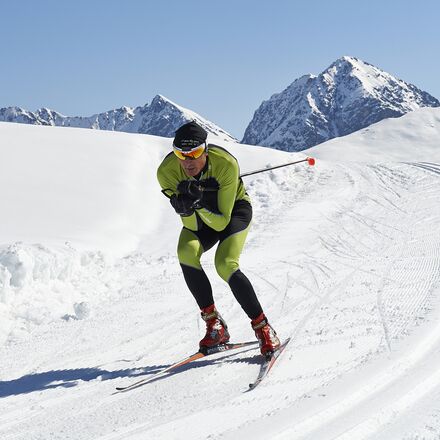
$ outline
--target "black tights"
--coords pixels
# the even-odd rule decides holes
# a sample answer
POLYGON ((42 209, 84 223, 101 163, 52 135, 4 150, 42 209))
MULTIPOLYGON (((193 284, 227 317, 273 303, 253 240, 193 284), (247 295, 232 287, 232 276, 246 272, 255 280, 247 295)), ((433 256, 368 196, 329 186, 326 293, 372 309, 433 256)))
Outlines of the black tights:
MULTIPOLYGON (((232 236, 232 240, 236 239, 240 233, 245 233, 252 219, 252 208, 248 201, 237 201, 232 212, 230 221, 227 227, 222 231, 217 231, 203 224, 201 228, 197 231, 191 231, 199 242, 204 253, 218 242, 220 246, 227 239, 232 236)), ((239 255, 235 255, 232 259, 236 261, 231 275, 221 275, 228 283, 235 297, 243 309, 250 319, 254 319, 262 313, 262 309, 252 285, 248 278, 242 273, 238 266, 238 259, 239 255)), ((184 277, 189 289, 193 295, 201 309, 212 305, 214 302, 211 285, 209 280, 202 268, 187 264, 181 261, 181 265, 184 277)), ((232 261, 229 253, 226 257, 228 261, 232 261)))

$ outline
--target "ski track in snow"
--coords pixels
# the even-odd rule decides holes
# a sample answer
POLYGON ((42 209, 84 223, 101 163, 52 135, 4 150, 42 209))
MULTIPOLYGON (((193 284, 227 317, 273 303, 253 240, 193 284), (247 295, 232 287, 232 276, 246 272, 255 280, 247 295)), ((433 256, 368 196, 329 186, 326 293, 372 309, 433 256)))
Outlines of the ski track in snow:
MULTIPOLYGON (((340 164, 320 163, 314 168, 290 167, 246 179, 254 206, 254 222, 241 262, 242 269, 253 282, 267 315, 282 338, 293 338, 268 378, 255 391, 243 393, 258 373, 257 350, 248 349, 203 359, 136 390, 112 396, 115 385, 135 380, 142 374, 151 374, 192 352, 204 330, 194 301, 184 285, 174 250, 177 235, 166 236, 166 252, 157 258, 141 250, 108 267, 111 288, 92 304, 93 319, 71 320, 34 327, 31 337, 0 348, 4 364, 0 386, 0 439, 11 439, 203 439, 267 438, 276 439, 341 439, 440 438, 440 414, 435 403, 440 396, 440 329, 437 323, 440 312, 440 207, 439 165, 434 163, 340 164), (18 357, 22 359, 21 377, 14 366, 18 357)), ((215 273, 211 250, 204 258, 204 266, 212 282, 218 307, 228 322, 233 340, 253 340, 249 322, 225 285, 215 273)))

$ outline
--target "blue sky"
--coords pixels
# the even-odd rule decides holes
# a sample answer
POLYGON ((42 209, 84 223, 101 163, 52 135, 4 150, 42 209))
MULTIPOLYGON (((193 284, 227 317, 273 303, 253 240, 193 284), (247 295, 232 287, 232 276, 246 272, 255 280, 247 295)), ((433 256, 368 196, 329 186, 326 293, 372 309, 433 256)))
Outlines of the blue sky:
POLYGON ((1 40, 0 77, 0 108, 15 105, 31 110, 48 107, 70 116, 86 116, 126 105, 130 106, 145 105, 158 93, 199 113, 240 138, 261 102, 285 88, 298 77, 308 73, 318 74, 338 58, 345 55, 358 57, 440 98, 440 1, 348 1, 228 0, 219 1, 197 0, 182 1, 118 0, 76 0, 72 2, 53 0, 22 0, 18 2, 0 0, 0 36, 1 40))

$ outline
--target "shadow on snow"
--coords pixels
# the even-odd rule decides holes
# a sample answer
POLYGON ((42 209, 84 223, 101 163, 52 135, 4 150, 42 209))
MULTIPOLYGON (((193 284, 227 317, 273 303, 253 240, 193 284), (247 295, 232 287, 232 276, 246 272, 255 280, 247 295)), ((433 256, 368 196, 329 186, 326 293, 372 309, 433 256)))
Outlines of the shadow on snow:
MULTIPOLYGON (((0 381, 0 398, 59 388, 69 388, 77 386, 80 381, 87 382, 95 380, 99 378, 102 381, 112 380, 127 377, 135 378, 141 376, 156 374, 163 369, 167 368, 170 365, 155 365, 142 368, 132 368, 109 371, 98 367, 60 370, 54 370, 45 372, 28 374, 19 378, 6 381, 0 381)), ((222 353, 224 356, 220 358, 204 358, 178 368, 153 380, 149 383, 195 368, 200 368, 221 363, 238 363, 259 364, 260 360, 260 356, 253 356, 235 359, 227 359, 238 354, 236 353, 222 353)), ((251 349, 240 352, 242 353, 251 350, 251 349)))
POLYGON ((69 388, 78 385, 78 381, 83 381, 88 382, 100 378, 101 381, 112 380, 117 378, 142 376, 155 373, 167 366, 152 366, 152 367, 128 369, 109 371, 98 367, 94 368, 84 368, 60 370, 29 374, 9 381, 0 381, 0 398, 57 388, 69 388))

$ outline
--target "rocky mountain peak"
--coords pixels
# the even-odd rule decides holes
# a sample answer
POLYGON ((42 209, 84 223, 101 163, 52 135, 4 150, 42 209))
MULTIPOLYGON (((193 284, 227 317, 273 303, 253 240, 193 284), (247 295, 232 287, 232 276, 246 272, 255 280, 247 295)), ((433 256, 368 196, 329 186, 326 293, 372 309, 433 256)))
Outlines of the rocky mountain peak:
POLYGON ((413 85, 407 83, 378 68, 355 57, 343 56, 318 75, 305 75, 296 80, 283 91, 272 96, 268 101, 264 101, 255 113, 253 118, 245 132, 243 143, 266 146, 289 151, 299 151, 321 143, 332 138, 346 135, 386 118, 397 117, 422 107, 438 107, 440 103, 437 99, 413 85))

